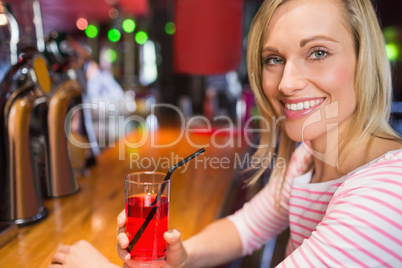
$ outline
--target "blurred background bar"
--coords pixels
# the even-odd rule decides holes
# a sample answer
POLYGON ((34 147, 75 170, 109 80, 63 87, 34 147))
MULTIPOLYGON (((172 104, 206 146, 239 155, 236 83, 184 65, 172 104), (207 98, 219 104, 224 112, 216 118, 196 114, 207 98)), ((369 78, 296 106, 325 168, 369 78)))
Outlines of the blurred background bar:
MULTIPOLYGON (((126 95, 125 102, 129 102, 129 108, 121 107, 119 111, 106 111, 106 119, 96 118, 97 135, 109 140, 120 133, 109 129, 108 113, 133 113, 133 100, 137 104, 135 112, 145 114, 153 101, 175 105, 187 114, 211 116, 224 115, 236 118, 236 103, 248 89, 248 81, 245 60, 245 53, 248 29, 252 19, 262 0, 223 0, 219 1, 207 0, 86 0, 13 0, 8 3, 20 26, 20 47, 35 44, 40 37, 46 39, 57 33, 63 33, 74 39, 87 49, 91 59, 98 63, 100 68, 109 72, 120 85, 126 95), (33 2, 37 2, 42 20, 42 36, 36 36, 35 11, 33 2)), ((380 1, 373 0, 381 20, 389 58, 394 70, 394 87, 393 124, 398 131, 402 131, 400 115, 400 107, 402 82, 401 73, 401 27, 400 11, 402 7, 401 1, 395 0, 380 1)), ((166 109, 160 113, 164 116, 175 116, 176 112, 171 109, 166 109)))

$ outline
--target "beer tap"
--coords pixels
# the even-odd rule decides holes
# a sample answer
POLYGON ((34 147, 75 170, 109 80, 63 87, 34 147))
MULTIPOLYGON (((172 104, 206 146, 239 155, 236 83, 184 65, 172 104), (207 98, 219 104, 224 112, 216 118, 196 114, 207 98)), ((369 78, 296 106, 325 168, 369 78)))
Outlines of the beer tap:
MULTIPOLYGON (((51 86, 50 79, 45 58, 34 50, 28 50, 20 55, 17 63, 8 71, 0 85, 1 92, 0 97, 0 132, 2 136, 0 151, 3 167, 0 174, 0 221, 9 222, 14 222, 18 224, 27 224, 42 219, 47 215, 47 211, 44 207, 41 186, 41 179, 37 174, 47 175, 40 172, 40 161, 45 161, 46 148, 42 145, 36 146, 41 149, 41 154, 35 153, 35 143, 39 143, 40 139, 33 140, 34 135, 30 134, 32 125, 38 124, 35 114, 37 108, 46 103, 47 97, 51 92, 51 86)), ((40 111, 38 116, 44 118, 40 111)))

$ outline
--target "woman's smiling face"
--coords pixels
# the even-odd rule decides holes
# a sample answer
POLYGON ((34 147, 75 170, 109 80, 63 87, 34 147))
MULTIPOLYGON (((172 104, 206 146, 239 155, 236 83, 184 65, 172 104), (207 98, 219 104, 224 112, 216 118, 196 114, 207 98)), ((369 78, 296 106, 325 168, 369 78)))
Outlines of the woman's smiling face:
POLYGON ((346 121, 352 114, 356 106, 356 97, 354 87, 354 77, 356 65, 356 56, 353 39, 344 20, 343 8, 339 0, 293 0, 282 5, 275 12, 267 28, 261 54, 263 66, 262 73, 262 84, 264 92, 278 117, 283 115, 287 118, 281 121, 281 125, 289 137, 294 141, 313 140, 324 135, 330 130, 346 121), (313 114, 317 116, 321 116, 321 120, 306 120, 313 114))

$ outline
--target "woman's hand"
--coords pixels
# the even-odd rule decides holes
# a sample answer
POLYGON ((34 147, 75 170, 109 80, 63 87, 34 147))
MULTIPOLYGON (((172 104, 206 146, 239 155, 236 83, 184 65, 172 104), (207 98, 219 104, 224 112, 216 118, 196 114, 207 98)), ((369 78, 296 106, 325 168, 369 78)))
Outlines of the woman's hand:
POLYGON ((126 249, 129 244, 129 240, 126 234, 126 229, 125 227, 127 219, 126 218, 125 210, 124 210, 118 215, 117 220, 117 243, 118 241, 117 247, 117 251, 118 255, 124 262, 128 262, 131 258, 130 254, 128 253, 126 249))
MULTIPOLYGON (((175 229, 173 229, 164 233, 164 238, 167 243, 167 257, 166 262, 164 267, 168 268, 172 267, 186 267, 188 264, 188 255, 185 249, 181 240, 181 235, 179 231, 175 229)), ((130 267, 131 257, 126 249, 129 243, 129 240, 125 232, 126 216, 124 209, 117 217, 117 242, 118 240, 117 248, 118 254, 121 259, 126 263, 125 267, 130 267)))
POLYGON ((181 239, 181 233, 176 229, 171 229, 164 233, 164 238, 167 243, 167 258, 166 263, 164 267, 188 267, 189 263, 188 259, 188 255, 184 246, 181 239))
POLYGON ((77 242, 72 245, 59 245, 57 251, 52 258, 52 264, 47 267, 50 268, 85 268, 89 267, 108 268, 116 268, 120 267, 114 264, 113 264, 95 248, 88 242, 83 240, 77 242))

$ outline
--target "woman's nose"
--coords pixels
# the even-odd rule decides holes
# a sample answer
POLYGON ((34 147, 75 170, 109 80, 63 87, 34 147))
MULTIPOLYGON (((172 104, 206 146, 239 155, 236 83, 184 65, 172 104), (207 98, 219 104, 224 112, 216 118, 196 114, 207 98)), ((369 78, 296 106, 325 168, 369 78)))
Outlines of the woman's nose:
POLYGON ((279 90, 285 94, 286 95, 290 96, 301 90, 303 90, 306 86, 306 81, 303 76, 299 67, 294 63, 290 61, 287 61, 284 67, 281 80, 279 86, 279 90))

